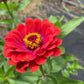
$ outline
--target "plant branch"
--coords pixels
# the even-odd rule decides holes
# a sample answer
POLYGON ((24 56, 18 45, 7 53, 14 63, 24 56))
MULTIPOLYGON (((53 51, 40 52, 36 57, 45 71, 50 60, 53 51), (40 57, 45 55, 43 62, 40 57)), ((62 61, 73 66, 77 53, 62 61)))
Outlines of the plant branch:
POLYGON ((4 1, 4 3, 12 19, 13 19, 13 17, 12 13, 11 13, 9 8, 7 4, 7 1, 4 1))
POLYGON ((43 76, 45 76, 44 73, 44 71, 42 65, 40 65, 40 70, 43 76))

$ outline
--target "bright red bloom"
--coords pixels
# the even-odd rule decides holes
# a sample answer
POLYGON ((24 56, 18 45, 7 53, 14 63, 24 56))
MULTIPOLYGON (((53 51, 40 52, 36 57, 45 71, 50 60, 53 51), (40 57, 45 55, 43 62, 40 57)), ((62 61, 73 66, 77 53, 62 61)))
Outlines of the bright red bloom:
POLYGON ((60 33, 61 32, 59 28, 58 27, 54 27, 54 24, 49 22, 48 19, 44 19, 42 22, 40 19, 34 19, 34 20, 30 18, 25 20, 25 25, 21 24, 17 25, 17 28, 16 29, 9 32, 5 38, 6 45, 5 43, 4 48, 5 46, 4 52, 4 56, 9 58, 9 62, 8 63, 13 66, 16 65, 16 70, 19 72, 24 73, 28 68, 29 67, 32 72, 36 71, 38 70, 40 65, 46 62, 47 57, 52 56, 59 56, 61 54, 61 50, 57 47, 60 46, 62 44, 62 40, 57 38, 56 38, 60 33))

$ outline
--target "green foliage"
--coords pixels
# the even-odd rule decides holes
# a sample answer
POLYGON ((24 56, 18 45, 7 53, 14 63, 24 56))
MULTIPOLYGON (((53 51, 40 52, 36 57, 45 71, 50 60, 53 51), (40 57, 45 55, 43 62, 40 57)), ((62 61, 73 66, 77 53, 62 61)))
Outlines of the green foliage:
POLYGON ((27 0, 23 1, 18 5, 16 10, 18 11, 23 10, 24 10, 24 8, 28 5, 31 0, 27 0))
POLYGON ((74 19, 73 19, 70 21, 64 24, 61 29, 61 34, 57 37, 60 38, 62 39, 63 38, 70 33, 78 26, 84 21, 84 17, 79 17, 74 19))
POLYGON ((49 22, 54 23, 56 23, 57 19, 56 17, 51 15, 48 19, 49 19, 49 22))
POLYGON ((7 4, 3 2, 1 3, 0 4, 0 15, 7 15, 5 16, 10 15, 11 17, 11 19, 8 19, 0 20, 1 25, 2 24, 10 24, 10 27, 6 28, 9 30, 12 30, 16 28, 16 25, 20 23, 20 22, 17 11, 25 10, 23 9, 28 5, 31 0, 24 0, 26 1, 21 1, 18 5, 17 3, 19 2, 15 1, 10 3, 7 3, 7 4))
POLYGON ((3 24, 12 24, 14 22, 10 19, 3 19, 5 20, 1 20, 0 23, 3 24))
POLYGON ((0 15, 8 15, 9 14, 8 11, 4 10, 0 10, 0 15))
POLYGON ((59 46, 60 50, 61 48, 62 53, 60 54, 64 54, 65 52, 65 48, 63 46, 59 46))
MULTIPOLYGON (((15 66, 10 66, 8 63, 8 59, 9 61, 8 57, 6 60, 3 55, 4 45, 5 44, 4 40, 0 40, 0 84, 84 84, 84 82, 80 81, 76 81, 76 80, 69 79, 70 74, 74 75, 78 75, 77 70, 80 69, 84 69, 84 67, 81 66, 78 62, 77 60, 76 62, 76 57, 71 55, 65 54, 65 48, 63 46, 59 46, 59 47, 61 50, 62 51, 61 56, 56 57, 52 57, 52 56, 48 58, 47 59, 46 63, 45 63, 42 65, 41 65, 39 70, 35 72, 31 72, 28 68, 28 71, 24 73, 20 73, 16 72, 15 68, 17 67, 15 66), (63 74, 61 75, 57 74, 60 72, 63 74)), ((11 25, 7 28, 11 30, 12 30, 16 28, 17 24, 21 23, 20 22, 17 11, 20 11, 24 9, 30 1, 31 0, 24 0, 26 1, 21 1, 21 3, 17 4, 17 1, 9 3, 7 3, 8 7, 8 9, 5 3, 4 5, 3 1, 0 5, 0 15, 9 15, 10 13, 11 19, 8 19, 0 20, 0 23, 5 24, 9 24, 11 25)), ((84 21, 84 17, 81 17, 73 19, 70 21, 66 23, 62 26, 62 24, 61 24, 63 20, 64 16, 62 16, 62 17, 58 19, 54 16, 51 16, 48 18, 51 23, 54 23, 55 28, 56 26, 60 28, 61 30, 61 34, 57 37, 60 38, 64 38, 66 36, 75 29, 78 25, 84 21)), ((43 18, 39 18, 42 20, 43 22, 43 18)))

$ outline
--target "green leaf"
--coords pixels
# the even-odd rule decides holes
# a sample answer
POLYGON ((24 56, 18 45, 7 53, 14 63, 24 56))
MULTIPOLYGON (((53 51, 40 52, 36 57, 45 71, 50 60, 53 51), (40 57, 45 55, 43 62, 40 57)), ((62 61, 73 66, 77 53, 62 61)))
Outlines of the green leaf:
POLYGON ((62 25, 61 24, 59 21, 55 21, 57 22, 53 24, 55 25, 53 26, 61 28, 62 25))
POLYGON ((0 84, 10 84, 8 80, 3 80, 5 81, 1 81, 0 84))
POLYGON ((1 20, 0 23, 3 24, 12 24, 13 21, 9 19, 3 19, 5 20, 1 20))
POLYGON ((84 82, 82 81, 70 79, 57 74, 58 73, 52 73, 53 77, 56 78, 57 82, 56 84, 84 84, 84 82))
POLYGON ((57 84, 58 82, 56 78, 51 74, 46 76, 51 79, 53 82, 53 84, 57 84))
POLYGON ((66 36, 71 32, 84 21, 84 17, 79 17, 74 19, 73 19, 70 21, 64 24, 61 29, 61 33, 58 37, 58 38, 62 38, 61 39, 65 37, 66 36))
POLYGON ((28 5, 31 0, 24 0, 26 1, 21 1, 21 2, 17 7, 17 11, 24 10, 24 8, 28 5))
POLYGON ((14 19, 12 25, 11 26, 11 30, 14 30, 16 27, 20 22, 20 20, 18 16, 18 13, 14 11, 13 14, 14 19))
POLYGON ((64 17, 64 15, 62 16, 58 19, 58 22, 62 23, 61 22, 63 21, 64 17))
POLYGON ((4 10, 0 10, 0 15, 8 15, 9 14, 8 11, 4 10))
MULTIPOLYGON (((12 10, 16 10, 17 6, 17 1, 13 1, 15 2, 7 3, 9 9, 12 10)), ((6 10, 7 10, 7 9, 4 3, 3 2, 0 4, 0 8, 6 10)))
POLYGON ((63 46, 59 46, 60 50, 61 48, 62 53, 60 54, 64 54, 65 52, 65 48, 63 46))
POLYGON ((71 55, 64 54, 63 53, 62 58, 66 60, 67 62, 76 60, 76 57, 71 55))
POLYGON ((65 77, 69 77, 70 76, 68 71, 65 69, 63 70, 62 71, 62 75, 65 77))
POLYGON ((55 78, 54 78, 50 76, 48 77, 42 77, 42 78, 38 80, 36 84, 56 84, 55 81, 56 83, 55 78))
POLYGON ((6 73, 4 77, 6 77, 10 75, 12 71, 13 72, 15 68, 15 66, 13 66, 9 68, 6 73))
POLYGON ((84 67, 83 67, 75 60, 73 64, 72 65, 73 70, 74 68, 77 69, 84 69, 84 67))
POLYGON ((51 58, 52 68, 52 72, 58 72, 64 68, 66 63, 67 63, 65 59, 62 58, 62 56, 57 56, 59 57, 51 57, 52 59, 51 58))
MULTIPOLYGON (((23 84, 34 84, 38 79, 38 77, 36 76, 23 76, 21 75, 20 77, 16 78, 9 78, 15 81, 15 84, 20 84, 20 83, 23 84), (23 83, 21 83, 21 82, 22 82, 23 83)), ((28 74, 27 73, 27 75, 28 75, 28 74)))
POLYGON ((0 40, 0 45, 4 45, 5 43, 5 41, 4 40, 0 40))
POLYGON ((56 17, 51 15, 48 19, 49 19, 49 22, 54 23, 56 23, 57 19, 56 17))
POLYGON ((3 51, 4 50, 4 46, 0 45, 0 51, 3 51))
POLYGON ((4 61, 5 61, 5 56, 4 58, 3 53, 0 53, 0 68, 2 66, 4 61))

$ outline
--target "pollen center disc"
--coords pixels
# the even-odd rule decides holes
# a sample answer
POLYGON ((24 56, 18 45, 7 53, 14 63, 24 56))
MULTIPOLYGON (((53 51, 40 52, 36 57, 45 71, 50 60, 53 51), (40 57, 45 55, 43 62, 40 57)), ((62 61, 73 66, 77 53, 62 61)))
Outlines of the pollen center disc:
POLYGON ((28 33, 30 34, 26 35, 24 39, 23 39, 25 43, 26 47, 31 48, 29 49, 34 49, 40 46, 41 44, 41 37, 39 33, 28 33))

